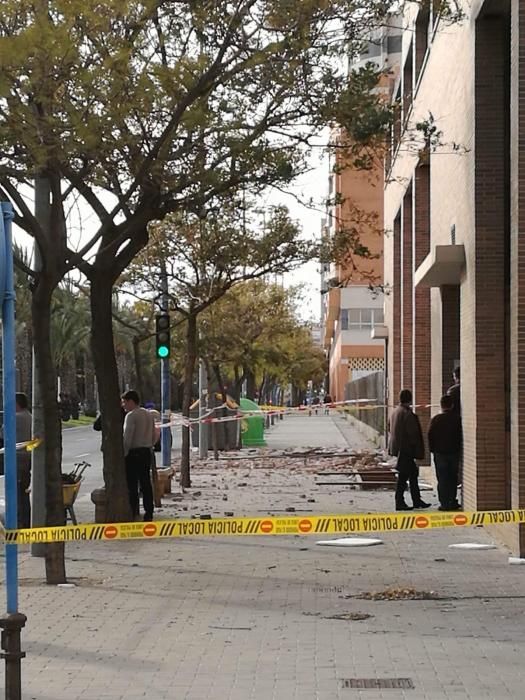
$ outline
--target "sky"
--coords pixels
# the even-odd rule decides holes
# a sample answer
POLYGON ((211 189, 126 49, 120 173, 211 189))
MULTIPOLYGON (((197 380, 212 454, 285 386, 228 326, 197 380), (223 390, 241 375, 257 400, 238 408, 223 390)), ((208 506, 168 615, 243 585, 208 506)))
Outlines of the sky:
MULTIPOLYGON (((329 167, 328 156, 324 147, 320 146, 314 148, 309 160, 309 171, 297 179, 289 189, 289 195, 277 190, 271 190, 262 198, 261 205, 266 206, 282 204, 287 206, 293 219, 299 222, 304 236, 308 238, 321 236, 321 224, 324 213, 324 204, 327 194, 329 167)), ((305 321, 319 322, 321 302, 320 291, 320 263, 317 259, 283 276, 285 286, 303 285, 304 297, 300 312, 301 318, 305 321)), ((90 230, 96 225, 95 216, 89 207, 72 207, 69 218, 70 242, 75 247, 89 240, 90 230)), ((15 241, 32 253, 33 247, 32 239, 16 226, 13 229, 15 241)), ((33 210, 33 191, 28 187, 23 196, 33 210)))
MULTIPOLYGON (((289 188, 291 194, 287 196, 280 192, 270 193, 264 200, 265 204, 270 205, 283 204, 288 207, 292 218, 299 222, 305 236, 309 238, 313 236, 320 238, 321 234, 321 223, 325 213, 325 202, 328 190, 329 160, 325 148, 315 148, 309 160, 310 171, 297 179, 293 186, 289 188), (299 202, 311 202, 313 206, 306 206, 299 202)), ((304 302, 300 310, 301 316, 305 321, 319 322, 321 305, 320 286, 320 264, 319 260, 314 260, 283 276, 286 287, 300 284, 304 285, 304 302)))

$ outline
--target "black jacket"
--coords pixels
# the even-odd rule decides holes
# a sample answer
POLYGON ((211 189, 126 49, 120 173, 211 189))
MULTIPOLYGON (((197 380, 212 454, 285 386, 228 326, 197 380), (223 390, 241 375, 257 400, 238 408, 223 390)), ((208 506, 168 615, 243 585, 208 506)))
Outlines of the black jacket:
POLYGON ((432 453, 445 454, 452 454, 461 452, 462 442, 462 428, 460 415, 457 411, 452 409, 436 415, 431 420, 428 432, 429 449, 432 453))

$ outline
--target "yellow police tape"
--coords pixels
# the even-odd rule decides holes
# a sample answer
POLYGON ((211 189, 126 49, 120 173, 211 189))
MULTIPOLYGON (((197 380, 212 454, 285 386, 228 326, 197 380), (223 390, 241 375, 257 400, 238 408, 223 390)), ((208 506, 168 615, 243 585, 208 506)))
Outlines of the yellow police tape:
POLYGON ((414 530, 418 531, 440 528, 521 523, 525 522, 525 509, 517 510, 497 510, 493 511, 410 513, 344 514, 279 516, 257 517, 166 520, 146 523, 139 522, 106 524, 87 524, 12 530, 5 530, 6 543, 19 544, 106 540, 225 536, 234 536, 332 534, 391 532, 414 530))

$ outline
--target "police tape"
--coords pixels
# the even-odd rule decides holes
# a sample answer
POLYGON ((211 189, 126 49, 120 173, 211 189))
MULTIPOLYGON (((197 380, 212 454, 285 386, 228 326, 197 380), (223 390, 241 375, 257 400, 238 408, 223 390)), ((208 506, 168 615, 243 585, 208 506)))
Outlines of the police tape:
MULTIPOLYGON (((235 414, 217 417, 213 414, 222 409, 236 410, 225 404, 210 409, 202 415, 196 418, 189 418, 181 415, 173 416, 166 422, 156 422, 156 427, 160 429, 185 427, 191 429, 195 427, 200 423, 206 424, 242 421, 251 417, 257 417, 262 418, 273 415, 300 416, 306 412, 309 414, 323 410, 330 409, 347 412, 358 411, 369 411, 383 409, 396 409, 396 405, 374 403, 377 399, 358 399, 329 403, 331 404, 316 404, 294 407, 279 407, 261 406, 259 410, 245 410, 237 409, 235 414)), ((412 406, 413 409, 424 408, 437 408, 440 404, 417 404, 412 406)))
MULTIPOLYGON (((35 449, 42 443, 42 439, 38 438, 34 438, 25 442, 16 443, 16 451, 20 451, 20 450, 24 449, 29 452, 33 451, 35 449)), ((0 454, 5 454, 5 448, 0 448, 0 454)))
POLYGON ((262 418, 273 415, 298 415, 318 409, 339 408, 352 408, 361 410, 383 408, 383 405, 368 405, 364 406, 360 404, 373 404, 377 399, 354 399, 326 404, 292 407, 262 407, 256 410, 245 410, 238 408, 234 409, 229 404, 223 404, 209 409, 199 417, 191 418, 185 416, 172 414, 166 422, 156 421, 156 428, 161 429, 185 427, 190 429, 199 424, 222 423, 240 421, 252 417, 262 418), (214 416, 217 412, 224 409, 236 410, 236 414, 224 416, 214 416))
POLYGON ((516 524, 525 522, 525 509, 488 511, 419 513, 335 514, 308 516, 301 515, 291 516, 246 517, 236 518, 183 519, 146 522, 71 525, 26 529, 8 530, 4 533, 6 544, 20 544, 114 540, 227 536, 259 536, 344 534, 413 531, 423 531, 438 528, 452 528, 487 525, 516 524))

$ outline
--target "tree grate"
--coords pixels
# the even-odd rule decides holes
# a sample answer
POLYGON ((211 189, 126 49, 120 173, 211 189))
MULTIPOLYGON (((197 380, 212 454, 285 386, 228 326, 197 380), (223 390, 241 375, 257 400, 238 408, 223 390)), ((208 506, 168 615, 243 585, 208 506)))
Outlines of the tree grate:
POLYGON ((413 681, 409 678, 353 678, 349 679, 342 679, 342 688, 363 689, 414 689, 413 681))

